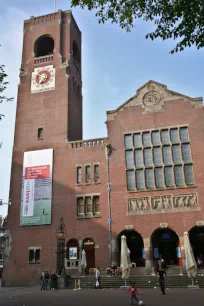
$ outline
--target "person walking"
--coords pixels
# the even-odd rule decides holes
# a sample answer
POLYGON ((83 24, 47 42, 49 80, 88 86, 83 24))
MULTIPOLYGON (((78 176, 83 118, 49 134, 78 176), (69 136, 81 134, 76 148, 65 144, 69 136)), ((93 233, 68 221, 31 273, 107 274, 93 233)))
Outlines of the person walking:
POLYGON ((128 289, 126 293, 127 295, 130 291, 131 295, 131 302, 133 306, 134 304, 134 299, 139 305, 139 300, 137 296, 139 294, 137 288, 135 287, 135 283, 130 283, 130 287, 128 289))
POLYGON ((165 280, 166 272, 165 270, 161 268, 161 267, 160 265, 158 272, 157 270, 157 274, 159 278, 159 282, 162 294, 165 295, 165 280))
POLYGON ((45 290, 45 272, 44 270, 41 274, 40 278, 41 280, 41 291, 44 290, 45 290))
POLYGON ((48 271, 46 271, 45 276, 45 287, 47 291, 48 289, 49 280, 50 276, 48 271))
POLYGON ((53 273, 51 275, 51 290, 53 290, 53 292, 56 288, 57 279, 57 275, 54 270, 53 273))
POLYGON ((101 283, 100 278, 101 280, 100 273, 100 269, 98 266, 96 269, 96 288, 101 288, 101 283))

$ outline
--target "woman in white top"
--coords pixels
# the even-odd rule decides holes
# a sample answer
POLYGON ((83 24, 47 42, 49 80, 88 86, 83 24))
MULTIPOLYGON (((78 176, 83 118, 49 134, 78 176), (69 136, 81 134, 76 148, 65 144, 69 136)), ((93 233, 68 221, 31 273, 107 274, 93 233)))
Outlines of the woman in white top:
POLYGON ((100 274, 99 267, 97 267, 96 270, 96 275, 95 273, 96 277, 96 289, 97 287, 100 288, 100 284, 101 286, 100 281, 100 274), (97 286, 97 281, 99 284, 99 286, 97 286))

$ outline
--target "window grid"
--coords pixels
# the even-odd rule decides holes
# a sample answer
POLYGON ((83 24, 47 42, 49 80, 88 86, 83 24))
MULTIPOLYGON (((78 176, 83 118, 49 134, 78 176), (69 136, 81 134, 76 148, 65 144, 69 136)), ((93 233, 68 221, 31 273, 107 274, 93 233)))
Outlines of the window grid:
POLYGON ((77 197, 77 216, 78 218, 95 217, 100 216, 100 199, 99 195, 89 195, 85 196, 77 197))
POLYGON ((77 166, 77 184, 82 184, 82 167, 81 166, 77 166))
POLYGON ((40 253, 41 249, 39 248, 29 248, 29 263, 40 263, 40 253))
POLYGON ((135 191, 158 189, 187 187, 195 184, 194 180, 192 156, 191 154, 190 143, 187 126, 182 126, 178 127, 171 127, 126 134, 124 135, 125 145, 126 169, 126 173, 127 187, 128 191, 135 191), (142 176, 144 176, 144 184, 142 181, 142 176), (136 182, 138 178, 140 182, 136 182))
POLYGON ((91 167, 88 165, 86 165, 85 168, 85 179, 86 183, 90 183, 91 179, 91 167))

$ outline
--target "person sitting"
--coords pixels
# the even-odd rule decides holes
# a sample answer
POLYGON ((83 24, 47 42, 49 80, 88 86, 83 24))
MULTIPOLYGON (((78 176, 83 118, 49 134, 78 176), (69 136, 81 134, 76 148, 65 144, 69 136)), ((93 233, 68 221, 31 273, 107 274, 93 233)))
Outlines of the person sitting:
POLYGON ((197 257, 197 264, 198 268, 202 268, 203 264, 203 262, 200 257, 197 257))
POLYGON ((112 276, 116 276, 117 268, 116 264, 114 263, 112 263, 110 269, 112 276))

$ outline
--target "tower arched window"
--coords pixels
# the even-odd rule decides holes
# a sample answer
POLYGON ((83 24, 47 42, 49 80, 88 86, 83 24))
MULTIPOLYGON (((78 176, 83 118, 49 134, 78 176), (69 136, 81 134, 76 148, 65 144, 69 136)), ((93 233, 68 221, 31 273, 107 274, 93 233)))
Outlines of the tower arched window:
POLYGON ((42 35, 44 36, 39 37, 36 41, 34 45, 34 49, 35 57, 40 57, 45 56, 52 55, 54 51, 54 41, 51 37, 47 35, 42 35))
POLYGON ((77 65, 80 66, 80 52, 77 44, 76 41, 73 41, 72 49, 73 57, 74 60, 77 65))

